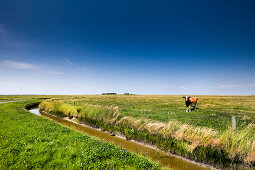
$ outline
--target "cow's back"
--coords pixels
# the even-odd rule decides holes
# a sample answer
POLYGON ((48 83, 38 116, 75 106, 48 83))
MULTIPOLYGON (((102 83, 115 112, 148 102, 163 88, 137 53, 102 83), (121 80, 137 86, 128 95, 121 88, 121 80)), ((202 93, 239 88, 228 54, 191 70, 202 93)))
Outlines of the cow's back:
POLYGON ((198 98, 196 97, 192 97, 189 99, 192 104, 196 104, 198 102, 198 98))

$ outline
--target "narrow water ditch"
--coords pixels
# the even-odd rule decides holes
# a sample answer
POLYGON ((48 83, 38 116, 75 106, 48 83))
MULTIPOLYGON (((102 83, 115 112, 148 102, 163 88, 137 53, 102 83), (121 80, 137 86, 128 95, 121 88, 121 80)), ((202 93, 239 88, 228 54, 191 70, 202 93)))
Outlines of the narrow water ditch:
POLYGON ((8 103, 12 102, 16 102, 21 101, 23 100, 17 100, 15 101, 4 101, 0 102, 0 104, 8 103))
POLYGON ((168 153, 162 151, 151 146, 142 144, 132 140, 127 140, 124 138, 120 136, 113 136, 110 134, 106 132, 101 131, 101 130, 90 127, 86 125, 74 122, 73 121, 62 118, 57 117, 53 115, 43 112, 39 111, 39 108, 33 108, 35 109, 30 109, 29 112, 36 114, 36 115, 44 117, 52 120, 68 127, 75 129, 88 135, 91 136, 95 137, 103 141, 112 143, 113 144, 120 146, 127 150, 149 158, 154 161, 158 163, 163 167, 169 168, 173 168, 175 170, 201 170, 210 169, 209 167, 203 166, 200 165, 194 162, 186 160, 177 156, 172 155, 168 153))

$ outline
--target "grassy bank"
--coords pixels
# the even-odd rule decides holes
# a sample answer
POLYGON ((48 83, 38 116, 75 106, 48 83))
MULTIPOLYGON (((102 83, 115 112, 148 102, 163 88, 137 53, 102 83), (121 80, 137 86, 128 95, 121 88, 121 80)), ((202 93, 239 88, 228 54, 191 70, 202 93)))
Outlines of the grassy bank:
MULTIPOLYGON (((24 100, 39 99, 48 99, 56 97, 56 96, 39 95, 0 95, 0 102, 11 101, 17 101, 24 100)), ((58 97, 60 97, 59 95, 58 97)))
POLYGON ((40 107, 51 113, 61 116, 77 117, 81 121, 112 131, 120 132, 130 138, 148 142, 157 146, 162 149, 190 158, 212 164, 217 164, 223 166, 244 165, 253 167, 255 159, 255 133, 254 118, 254 96, 199 96, 199 109, 190 113, 186 113, 183 99, 179 96, 73 96, 69 97, 46 101, 41 103, 40 107), (237 129, 235 132, 230 128, 232 115, 237 116, 237 129), (72 105, 75 101, 75 106, 72 105))
POLYGON ((60 125, 48 120, 32 114, 26 111, 24 107, 26 104, 38 102, 40 100, 34 99, 34 100, 10 103, 6 104, 0 104, 0 169, 30 169, 34 168, 45 169, 87 169, 91 168, 100 169, 122 169, 120 168, 129 169, 159 169, 158 165, 136 155, 126 151, 119 147, 106 143, 100 141, 60 125))

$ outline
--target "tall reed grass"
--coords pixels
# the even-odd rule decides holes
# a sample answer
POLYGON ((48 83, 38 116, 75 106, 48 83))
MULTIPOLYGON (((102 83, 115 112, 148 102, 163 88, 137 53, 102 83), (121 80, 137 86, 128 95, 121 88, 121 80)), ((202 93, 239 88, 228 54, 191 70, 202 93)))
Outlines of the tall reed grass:
POLYGON ((255 125, 250 123, 247 127, 240 130, 234 131, 229 127, 225 132, 221 133, 211 128, 206 127, 194 126, 176 121, 162 122, 145 118, 138 118, 130 116, 124 116, 120 114, 118 107, 108 106, 101 106, 89 104, 84 104, 81 106, 73 106, 69 104, 66 104, 60 101, 49 101, 49 100, 41 103, 39 107, 44 110, 48 112, 57 113, 61 112, 64 116, 73 116, 79 118, 84 118, 92 120, 99 121, 106 123, 112 126, 119 126, 129 128, 129 129, 142 132, 142 131, 146 131, 151 135, 159 135, 166 139, 173 138, 182 141, 186 141, 190 144, 188 149, 191 153, 199 146, 215 148, 216 149, 223 149, 228 153, 228 157, 233 160, 237 158, 248 164, 254 164, 255 160, 255 125))

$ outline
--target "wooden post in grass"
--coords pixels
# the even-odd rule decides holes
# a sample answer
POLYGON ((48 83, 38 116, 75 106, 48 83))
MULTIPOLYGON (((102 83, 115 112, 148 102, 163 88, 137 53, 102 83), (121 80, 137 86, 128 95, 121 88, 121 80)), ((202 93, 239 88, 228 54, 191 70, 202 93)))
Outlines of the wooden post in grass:
POLYGON ((236 130, 236 116, 232 116, 232 126, 233 130, 236 130))
POLYGON ((75 106, 75 101, 73 101, 73 106, 75 106))

